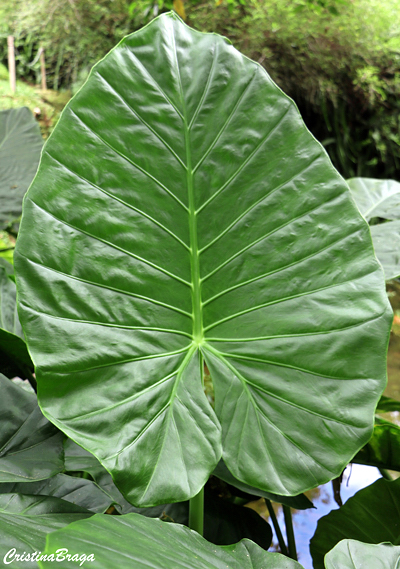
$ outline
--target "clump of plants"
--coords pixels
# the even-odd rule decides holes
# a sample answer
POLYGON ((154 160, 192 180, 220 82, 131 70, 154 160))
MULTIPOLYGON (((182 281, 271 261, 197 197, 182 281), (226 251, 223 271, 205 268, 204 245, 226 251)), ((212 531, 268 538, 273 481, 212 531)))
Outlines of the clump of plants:
MULTIPOLYGON (((16 314, 14 275, 7 265, 0 272, 8 299, 4 306, 3 346, 12 362, 23 365, 29 393, 10 380, 11 371, 0 378, 8 412, 0 453, 0 530, 5 535, 2 554, 14 558, 18 544, 42 568, 57 560, 64 568, 93 554, 98 567, 149 567, 298 569, 289 507, 310 507, 304 491, 336 477, 372 436, 374 410, 386 383, 386 350, 392 314, 385 292, 382 269, 374 255, 369 228, 320 144, 309 134, 295 106, 260 67, 236 51, 223 37, 193 31, 173 13, 163 15, 139 32, 126 38, 94 67, 86 84, 66 107, 58 125, 44 147, 38 172, 24 200, 24 210, 14 258, 21 329, 16 314), (267 553, 272 532, 266 522, 251 518, 239 528, 232 498, 238 492, 284 503, 287 521, 288 545, 281 541, 281 554, 267 553), (222 524, 230 529, 220 533, 209 529, 222 524)), ((392 569, 400 551, 395 545, 369 545, 345 538, 324 559, 326 569, 366 560, 370 568, 380 558, 392 569)), ((392 500, 397 501, 397 484, 390 482, 392 500)))

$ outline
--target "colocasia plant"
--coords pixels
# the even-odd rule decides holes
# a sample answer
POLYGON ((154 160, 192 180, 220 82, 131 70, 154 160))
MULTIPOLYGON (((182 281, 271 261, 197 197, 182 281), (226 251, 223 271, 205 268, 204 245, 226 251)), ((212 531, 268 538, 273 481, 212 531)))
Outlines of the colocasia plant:
MULTIPOLYGON (((41 514, 29 526, 48 558, 34 558, 40 567, 53 567, 51 556, 64 547, 74 554, 94 554, 93 567, 235 568, 292 569, 300 566, 295 560, 265 551, 249 540, 220 548, 203 539, 203 488, 212 474, 262 496, 278 495, 278 500, 291 506, 292 497, 336 477, 371 436, 375 406, 386 384, 386 350, 392 315, 385 292, 383 272, 373 252, 369 228, 352 201, 347 185, 332 166, 323 148, 306 129, 293 102, 274 84, 262 68, 239 53, 223 37, 195 32, 170 12, 124 40, 93 68, 88 80, 66 109, 44 148, 39 170, 26 196, 15 256, 19 314, 36 373, 39 405, 48 422, 47 439, 61 431, 68 437, 63 450, 72 470, 90 472, 99 492, 116 492, 132 510, 190 500, 188 526, 152 519, 137 513, 109 516, 81 501, 77 510, 66 509, 57 459, 39 490, 8 488, 0 516, 26 521, 33 507, 41 514)), ((400 547, 343 541, 325 559, 326 568, 351 567, 351 556, 375 569, 374 559, 399 558, 400 547)), ((72 567, 76 560, 58 559, 60 567, 72 567)))

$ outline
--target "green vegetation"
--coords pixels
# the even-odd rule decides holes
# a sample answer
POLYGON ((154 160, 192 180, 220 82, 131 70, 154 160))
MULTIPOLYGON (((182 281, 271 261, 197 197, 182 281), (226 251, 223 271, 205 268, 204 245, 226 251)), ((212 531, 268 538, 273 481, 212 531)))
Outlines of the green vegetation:
POLYGON ((48 87, 54 89, 70 87, 78 81, 82 81, 94 62, 112 48, 130 29, 130 19, 128 13, 129 2, 121 0, 3 0, 0 9, 0 26, 2 58, 6 62, 6 35, 14 34, 17 51, 17 67, 19 76, 37 81, 40 70, 40 61, 34 62, 40 45, 45 49, 48 87))
MULTIPOLYGON (((244 569, 299 569, 290 508, 312 506, 302 492, 338 476, 355 453, 371 439, 374 410, 385 384, 387 339, 392 315, 384 289, 383 273, 374 256, 368 225, 357 211, 348 188, 302 122, 295 106, 256 64, 240 54, 216 34, 197 34, 170 13, 128 38, 97 65, 83 88, 66 108, 42 154, 40 168, 26 196, 14 259, 22 331, 16 312, 16 292, 12 267, 3 264, 0 273, 0 346, 8 360, 0 378, 7 414, 0 442, 0 528, 7 548, 24 538, 24 548, 55 556, 61 545, 77 556, 78 543, 96 558, 99 569, 110 567, 110 551, 120 567, 155 565, 244 569), (284 556, 265 552, 271 544, 272 528, 254 512, 242 507, 250 495, 258 496, 284 504, 287 545, 271 512, 284 556), (16 371, 33 386, 29 393, 10 381, 16 371), (180 525, 147 518, 157 518, 187 524, 198 534, 180 525)), ((326 569, 347 558, 342 545, 332 547, 326 569)), ((385 465, 394 466, 386 440, 375 432, 374 449, 385 444, 385 465)), ((367 557, 365 544, 347 541, 354 559, 367 557)), ((398 555, 398 547, 373 548, 375 558, 398 555)), ((46 568, 53 558, 36 562, 46 568)))
POLYGON ((264 66, 278 85, 295 100, 306 123, 318 140, 322 141, 335 165, 344 177, 396 178, 400 167, 400 13, 397 0, 247 0, 197 1, 99 0, 3 0, 0 10, 0 60, 6 63, 6 35, 15 34, 17 50, 17 67, 19 76, 34 82, 39 80, 39 61, 30 66, 41 44, 45 49, 49 88, 75 89, 83 83, 91 66, 128 32, 137 29, 161 11, 175 8, 196 29, 220 33, 230 38, 238 49, 264 66))
MULTIPOLYGON (((397 251, 399 182, 361 177, 344 182, 305 127, 295 107, 264 71, 217 35, 194 32, 171 13, 162 16, 138 33, 129 36, 94 68, 87 82, 66 108, 42 154, 40 168, 28 192, 12 266, 5 258, 12 260, 23 192, 10 193, 17 172, 28 187, 42 144, 37 125, 27 109, 0 111, 0 135, 3 207, 0 242, 0 414, 5 418, 0 435, 0 558, 9 555, 17 569, 27 561, 12 559, 14 546, 26 552, 36 568, 51 567, 53 559, 32 558, 38 549, 70 568, 56 553, 66 546, 76 562, 96 559, 98 569, 159 566, 198 569, 299 569, 291 510, 313 507, 303 492, 340 476, 348 462, 378 466, 384 478, 361 491, 338 510, 321 519, 311 545, 315 569, 397 567, 400 554, 397 516, 400 505, 400 479, 393 481, 391 471, 399 472, 400 427, 375 414, 400 409, 399 400, 380 397, 386 381, 386 350, 392 315, 372 243, 389 279, 400 273, 397 251), (265 501, 283 555, 267 553, 273 534, 269 524, 245 504, 258 497, 265 501), (270 501, 282 503, 286 533, 285 539, 270 501)), ((399 138, 391 121, 397 108, 399 42, 394 2, 385 0, 378 19, 372 21, 378 1, 315 0, 184 3, 174 0, 173 7, 198 28, 221 30, 258 62, 296 99, 337 165, 348 176, 396 171, 399 138)), ((30 0, 1 6, 3 38, 11 31, 17 36, 19 80, 15 97, 7 93, 7 71, 0 65, 0 100, 31 107, 49 105, 45 135, 50 133, 68 97, 85 81, 88 66, 122 31, 148 21, 170 3, 62 0, 30 0), (52 86, 70 90, 40 92, 26 82, 35 80, 37 64, 28 64, 41 42, 45 47, 52 86)))
POLYGON ((345 177, 361 176, 379 178, 397 178, 400 165, 400 13, 397 0, 356 0, 337 3, 337 14, 327 9, 315 10, 315 6, 306 6, 305 2, 289 0, 254 0, 241 5, 222 4, 216 8, 212 1, 194 7, 188 12, 190 23, 198 29, 221 32, 231 38, 235 46, 263 65, 282 89, 296 101, 306 123, 313 133, 325 146, 334 164, 345 177))
MULTIPOLYGON (((32 113, 36 116, 43 137, 47 138, 57 122, 61 111, 70 98, 71 94, 67 91, 62 92, 58 92, 50 90, 43 92, 36 86, 30 85, 26 81, 18 80, 16 86, 16 93, 11 93, 7 71, 7 75, 2 74, 0 80, 0 112, 12 108, 28 107, 32 113)), ((0 73, 4 68, 0 67, 0 73)))

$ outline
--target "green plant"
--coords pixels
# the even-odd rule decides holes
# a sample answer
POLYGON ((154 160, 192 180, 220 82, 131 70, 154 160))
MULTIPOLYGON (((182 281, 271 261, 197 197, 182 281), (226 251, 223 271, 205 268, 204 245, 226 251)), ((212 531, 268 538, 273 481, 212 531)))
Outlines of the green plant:
POLYGON ((0 229, 6 229, 19 220, 22 212, 22 199, 36 172, 38 166, 43 140, 37 123, 28 108, 23 108, 0 111, 0 198, 1 202, 0 219, 0 229))
MULTIPOLYGON (((385 356, 391 313, 383 286, 383 273, 374 256, 368 227, 353 204, 346 184, 332 167, 324 151, 304 126, 293 103, 276 86, 261 67, 246 59, 221 37, 193 31, 169 13, 125 40, 94 68, 86 84, 67 107, 43 151, 40 168, 24 202, 24 212, 15 255, 20 316, 35 367, 40 407, 47 418, 69 436, 63 459, 92 474, 91 486, 106 478, 111 502, 124 509, 115 486, 133 508, 190 500, 189 526, 202 533, 202 497, 204 484, 216 468, 229 469, 227 478, 248 490, 282 494, 281 501, 291 506, 291 496, 335 477, 370 436, 375 404, 385 385, 385 356), (204 361, 212 378, 213 406, 203 391, 204 361)), ((218 549, 187 529, 132 514, 114 516, 96 515, 48 535, 46 550, 50 556, 62 543, 112 544, 109 532, 115 532, 123 559, 135 559, 138 568, 155 561, 149 543, 165 545, 162 566, 219 567, 300 567, 295 561, 269 554, 250 542, 218 549), (143 537, 131 543, 134 530, 143 537)), ((58 501, 65 492, 59 475, 54 482, 58 501)), ((99 567, 110 566, 107 552, 99 553, 99 567)), ((293 536, 289 534, 289 555, 295 556, 293 536)), ((42 484, 35 491, 49 491, 50 484, 42 484)), ((17 498, 17 515, 24 511, 17 498)))
POLYGON ((386 281, 400 276, 400 258, 399 254, 400 242, 400 183, 393 180, 381 180, 365 178, 352 178, 347 181, 357 206, 366 219, 371 225, 371 231, 375 252, 384 269, 386 281))
POLYGON ((17 75, 28 80, 39 82, 40 63, 37 58, 38 49, 41 45, 45 51, 47 78, 47 85, 53 89, 68 88, 77 81, 80 71, 94 63, 101 54, 112 48, 115 43, 131 30, 131 21, 128 12, 129 0, 3 0, 0 10, 0 57, 5 64, 7 60, 7 35, 14 35, 16 51, 17 75))

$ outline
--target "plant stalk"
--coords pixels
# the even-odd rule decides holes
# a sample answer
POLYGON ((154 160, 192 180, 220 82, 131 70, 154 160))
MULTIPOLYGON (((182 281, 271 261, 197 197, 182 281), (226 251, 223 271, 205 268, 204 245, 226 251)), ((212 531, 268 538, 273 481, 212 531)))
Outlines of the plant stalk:
POLYGON ((31 372, 28 367, 29 366, 21 366, 20 370, 24 372, 23 373, 24 377, 21 379, 27 379, 35 392, 36 394, 37 392, 37 384, 36 379, 31 372))
POLYGON ((295 539, 292 520, 291 508, 289 506, 283 505, 283 510, 285 522, 287 539, 288 541, 288 549, 289 557, 297 561, 297 555, 296 548, 295 539))
POLYGON ((194 530, 202 536, 204 532, 204 488, 197 494, 197 495, 190 499, 189 504, 189 528, 194 530))
POLYGON ((265 500, 270 516, 278 541, 281 552, 283 555, 288 556, 288 552, 278 521, 274 510, 270 500, 265 498, 265 500))

